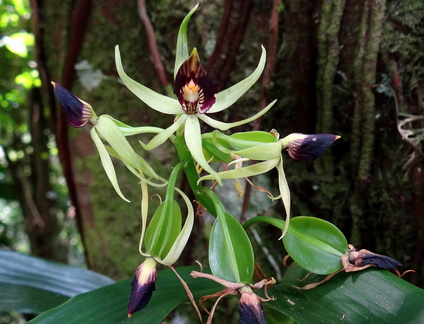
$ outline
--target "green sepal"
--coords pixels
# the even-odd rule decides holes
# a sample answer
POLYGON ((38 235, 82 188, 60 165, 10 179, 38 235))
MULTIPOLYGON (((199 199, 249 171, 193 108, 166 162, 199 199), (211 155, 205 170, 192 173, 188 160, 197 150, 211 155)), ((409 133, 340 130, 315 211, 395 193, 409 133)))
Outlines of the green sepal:
POLYGON ((184 136, 185 142, 194 160, 207 172, 222 186, 222 181, 217 172, 212 169, 205 157, 203 152, 202 145, 202 141, 200 125, 199 121, 197 117, 192 115, 187 115, 184 132, 184 136))
POLYGON ((248 77, 227 89, 220 92, 216 96, 216 101, 215 103, 208 112, 213 113, 219 112, 229 107, 235 103, 240 97, 248 91, 259 78, 263 71, 265 66, 266 60, 266 52, 265 48, 261 45, 262 52, 257 68, 248 77))
POLYGON ((188 59, 190 54, 189 55, 188 43, 187 30, 188 24, 193 13, 198 9, 199 2, 185 17, 180 26, 177 39, 176 50, 176 54, 174 70, 174 80, 177 73, 182 63, 188 59))
POLYGON ((125 202, 130 202, 122 193, 118 183, 113 163, 108 152, 105 147, 105 146, 97 133, 94 127, 90 131, 91 137, 98 151, 103 168, 105 171, 108 178, 116 192, 125 202))
POLYGON ((147 105, 151 108, 162 113, 167 114, 180 114, 183 112, 180 103, 175 99, 158 93, 137 82, 128 76, 125 72, 123 68, 120 53, 118 44, 115 48, 115 58, 117 70, 119 76, 126 87, 141 100, 147 105))
MULTIPOLYGON (((268 105, 264 108, 255 114, 248 118, 235 122, 230 123, 222 122, 216 120, 208 116, 208 114, 197 114, 198 118, 205 122, 207 124, 216 129, 218 129, 222 131, 225 131, 231 128, 243 125, 247 123, 249 123, 255 120, 264 115, 273 107, 277 100, 274 100, 268 105)), ((217 101, 216 102, 208 112, 208 113, 212 113, 212 108, 216 105, 217 101)), ((221 92, 216 95, 217 97, 221 92)))
POLYGON ((158 176, 150 165, 141 156, 137 154, 128 142, 124 135, 120 131, 118 127, 111 119, 106 116, 100 116, 95 126, 96 130, 103 139, 118 153, 121 160, 127 167, 131 167, 137 170, 139 169, 145 174, 150 177, 158 179, 158 176))
POLYGON ((114 122, 118 127, 121 132, 124 136, 130 136, 142 134, 156 134, 160 133, 165 130, 164 129, 157 127, 151 126, 147 126, 133 127, 126 124, 121 121, 116 119, 111 116, 107 115, 101 115, 108 118, 114 122))
MULTIPOLYGON (((265 173, 271 170, 279 164, 280 158, 274 159, 257 163, 244 167, 221 172, 217 173, 220 179, 236 179, 249 177, 254 176, 265 173)), ((210 175, 205 175, 200 178, 199 181, 210 180, 214 179, 214 176, 210 175)))

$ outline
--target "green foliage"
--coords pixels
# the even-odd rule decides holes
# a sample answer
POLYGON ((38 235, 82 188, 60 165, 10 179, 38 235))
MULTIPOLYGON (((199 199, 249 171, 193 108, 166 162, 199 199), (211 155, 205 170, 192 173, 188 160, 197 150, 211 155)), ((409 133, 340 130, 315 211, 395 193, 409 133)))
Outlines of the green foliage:
MULTIPOLYGON (((7 270, 0 273, 0 297, 2 309, 12 306, 17 309, 35 312, 52 307, 59 304, 75 293, 76 285, 82 289, 91 289, 96 285, 110 284, 92 291, 78 295, 33 319, 30 323, 53 323, 59 319, 68 323, 129 323, 139 319, 146 323, 159 323, 177 306, 188 301, 187 297, 179 281, 171 270, 159 271, 156 289, 151 301, 143 312, 135 313, 131 319, 126 319, 127 298, 130 288, 130 279, 111 284, 111 280, 88 271, 67 266, 58 265, 14 253, 7 253, 7 259, 3 259, 6 255, 2 252, 0 260, 7 270), (33 271, 15 263, 7 261, 11 259, 36 265, 33 271), (19 279, 24 272, 27 277, 30 273, 32 280, 19 279), (35 279, 39 279, 43 284, 34 289, 35 279), (14 273, 12 282, 10 272, 13 268, 14 273), (25 291, 27 295, 19 295, 25 291), (10 296, 20 296, 15 299, 10 296), (64 283, 63 278, 68 278, 64 283)), ((375 323, 421 323, 424 319, 424 312, 421 306, 424 301, 423 291, 386 271, 372 270, 352 274, 340 273, 330 281, 311 290, 300 290, 293 287, 320 280, 321 276, 311 276, 305 281, 299 281, 307 272, 298 266, 291 266, 287 271, 281 283, 271 288, 269 293, 277 299, 264 304, 269 323, 281 323, 281 316, 271 315, 275 311, 284 314, 298 323, 333 323, 341 321, 348 323, 365 323, 371 321, 375 323)), ((191 278, 188 273, 195 268, 179 268, 178 272, 188 285, 196 298, 215 292, 220 286, 209 280, 191 278)))
MULTIPOLYGON (((272 301, 264 297, 262 305, 272 309, 268 321, 309 323, 344 321, 355 323, 369 321, 380 322, 422 322, 424 315, 419 306, 423 301, 423 291, 384 271, 367 271, 362 274, 340 274, 310 291, 300 290, 298 286, 321 280, 319 275, 335 273, 342 268, 341 257, 347 253, 347 239, 337 227, 321 219, 303 216, 293 218, 290 224, 290 193, 284 171, 281 151, 288 147, 274 135, 266 132, 249 132, 226 135, 217 130, 201 135, 201 122, 222 131, 250 122, 273 108, 274 101, 254 116, 235 123, 226 123, 213 119, 207 113, 223 111, 228 108, 257 81, 265 66, 266 53, 264 48, 256 69, 245 79, 224 91, 214 94, 216 102, 203 113, 198 110, 187 112, 185 105, 202 105, 209 89, 196 66, 185 76, 190 82, 175 90, 179 100, 159 94, 129 77, 124 70, 118 46, 116 48, 116 66, 123 83, 140 99, 156 111, 176 116, 174 122, 166 129, 148 126, 132 127, 107 115, 93 118, 92 139, 97 147, 107 176, 118 195, 127 201, 120 189, 121 185, 127 186, 132 193, 132 184, 123 183, 119 176, 123 164, 134 176, 134 183, 141 182, 142 232, 139 248, 140 253, 166 266, 171 266, 180 255, 192 230, 194 214, 188 197, 175 186, 178 173, 183 167, 193 196, 215 219, 209 238, 209 263, 213 276, 206 277, 226 286, 224 290, 211 280, 195 279, 189 276, 191 268, 178 268, 179 272, 196 298, 230 293, 242 295, 242 288, 262 288, 261 281, 252 286, 255 258, 250 240, 240 222, 227 212, 228 208, 214 191, 209 189, 203 180, 212 180, 222 184, 224 179, 235 179, 262 174, 277 168, 280 197, 271 199, 282 199, 287 215, 286 221, 274 217, 262 216, 253 218, 244 224, 246 228, 254 223, 265 222, 283 231, 282 242, 288 253, 297 264, 289 268, 281 281, 268 289, 277 299, 272 301), (140 140, 141 147, 148 152, 169 141, 176 149, 180 158, 167 181, 156 173, 158 166, 148 162, 133 149, 133 143, 128 136, 153 134, 153 138, 146 144, 140 140), (148 187, 167 185, 165 200, 152 212, 148 207, 148 187), (187 205, 188 215, 182 229, 183 219, 174 190, 178 192, 187 205), (217 172, 211 161, 228 164, 229 171, 217 172), (111 158, 119 159, 122 164, 117 168, 111 158), (313 272, 306 281, 301 281, 307 271, 313 272), (399 307, 398 300, 404 300, 405 304, 399 307), (387 295, 381 298, 381 287, 387 295), (141 250, 144 243, 146 254, 141 250)), ((26 274, 18 265, 5 259, 6 273, 0 273, 5 294, 0 297, 26 295, 32 298, 21 300, 19 306, 14 306, 14 298, 4 308, 38 312, 60 305, 38 316, 32 323, 50 323, 59 320, 69 323, 122 323, 134 321, 126 318, 130 281, 127 280, 75 296, 67 301, 65 292, 56 293, 54 287, 63 273, 68 273, 68 269, 61 269, 55 281, 49 282, 41 289, 32 286, 25 279, 26 274), (16 283, 9 280, 14 268, 18 270, 16 283), (33 298, 42 299, 40 303, 30 303, 33 298)), ((158 323, 180 304, 187 302, 186 293, 170 269, 159 272, 155 293, 147 307, 133 315, 145 323, 158 323)), ((180 73, 178 68, 188 57, 188 25, 191 15, 196 11, 197 5, 184 19, 178 36, 174 74, 180 73)), ((134 221, 110 229, 106 216, 100 227, 102 241, 121 240, 122 234, 127 234, 130 228, 137 227, 134 221)), ((110 196, 102 195, 102 188, 97 187, 99 194, 95 197, 104 211, 114 216, 115 205, 110 196)), ((17 40, 7 48, 22 58, 29 54, 21 47, 31 43, 20 35, 10 38, 17 40)), ((92 231, 86 235, 87 243, 101 251, 104 245, 92 231)), ((333 186, 333 176, 327 180, 329 200, 337 197, 339 187, 333 186)), ((31 74, 22 73, 14 80, 24 87, 34 85, 26 80, 31 74)), ((48 264, 42 264, 38 270, 48 277, 54 269, 48 264)), ((136 272, 133 286, 143 281, 136 272)), ((6 98, 13 99, 19 95, 12 91, 6 98)), ((70 277, 85 278, 86 273, 77 275, 71 273, 70 277)), ((101 267, 100 257, 93 266, 101 267)), ((126 267, 117 261, 114 267, 126 267)), ((134 147, 141 149, 136 141, 134 147)))

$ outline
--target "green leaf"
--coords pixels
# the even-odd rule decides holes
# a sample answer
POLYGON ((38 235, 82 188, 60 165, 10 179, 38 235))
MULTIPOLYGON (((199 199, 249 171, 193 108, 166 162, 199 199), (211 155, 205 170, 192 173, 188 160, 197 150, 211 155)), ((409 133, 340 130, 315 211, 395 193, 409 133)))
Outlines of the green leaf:
POLYGON ((179 69, 183 62, 189 58, 188 40, 187 33, 188 24, 192 15, 198 8, 199 4, 197 4, 186 16, 182 22, 180 26, 177 39, 176 50, 176 56, 174 70, 174 80, 179 69))
MULTIPOLYGON (((332 224, 324 220, 314 217, 300 216, 291 219, 287 234, 283 238, 283 242, 286 249, 294 261, 309 271, 318 274, 329 274, 337 271, 342 268, 341 258, 348 250, 348 244, 346 238, 340 230, 332 224)), ((270 224, 282 230, 286 227, 286 222, 277 218, 265 216, 258 216, 248 220, 243 226, 247 228, 251 225, 260 222, 270 224)))
POLYGON ((250 283, 252 279, 254 267, 254 256, 252 247, 249 239, 244 229, 235 218, 228 214, 224 213, 224 215, 220 216, 216 219, 212 228, 209 245, 209 262, 212 272, 215 276, 232 282, 243 283, 250 283))
POLYGON ((424 290, 414 286, 404 280, 385 270, 371 269, 354 273, 340 273, 318 287, 308 290, 298 290, 291 286, 298 286, 322 280, 323 276, 312 278, 306 282, 298 281, 308 273, 296 265, 290 267, 283 278, 283 284, 276 285, 269 288, 268 293, 277 299, 263 304, 266 314, 269 307, 284 313, 300 324, 333 323, 371 323, 375 324, 398 323, 419 324, 424 322, 424 290))
POLYGON ((287 233, 283 238, 284 245, 287 251, 293 260, 308 271, 318 274, 329 274, 337 271, 342 268, 341 257, 348 251, 348 243, 342 232, 334 225, 322 219, 312 217, 300 216, 292 219, 287 233))
POLYGON ((84 269, 66 265, 58 264, 15 252, 9 251, 0 251, 0 310, 5 311, 15 310, 27 313, 38 313, 59 305, 70 297, 107 285, 112 284, 114 280, 91 271, 84 269))
MULTIPOLYGON (((49 324, 58 322, 69 324, 96 324, 100 323, 105 324, 128 323, 156 324, 161 322, 174 308, 183 303, 189 302, 187 295, 180 282, 172 271, 168 269, 167 270, 159 271, 156 283, 156 289, 148 305, 142 311, 136 312, 129 320, 127 317, 127 310, 130 293, 130 279, 77 296, 73 298, 56 308, 42 314, 28 323, 35 324, 49 324)), ((185 281, 193 292, 196 300, 202 296, 214 293, 223 288, 211 280, 202 280, 191 278, 188 274, 193 270, 197 270, 197 268, 191 267, 177 269, 178 272, 185 281)))
POLYGON ((21 313, 34 313, 38 314, 58 306, 68 300, 69 297, 48 291, 31 287, 21 285, 11 284, 0 282, 0 312, 5 311, 5 312, 14 311, 21 313))

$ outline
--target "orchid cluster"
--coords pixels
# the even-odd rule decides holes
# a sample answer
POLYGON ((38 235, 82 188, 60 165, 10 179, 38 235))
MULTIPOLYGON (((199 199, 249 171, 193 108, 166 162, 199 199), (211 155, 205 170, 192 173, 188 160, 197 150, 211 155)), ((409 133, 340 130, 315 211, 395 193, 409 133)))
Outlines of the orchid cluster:
MULTIPOLYGON (((260 131, 236 133, 228 135, 223 132, 237 126, 246 124, 264 115, 275 105, 276 100, 251 117, 234 123, 226 123, 213 119, 209 114, 219 112, 231 107, 261 76, 266 62, 266 51, 263 46, 258 66, 247 78, 221 92, 216 91, 211 77, 202 65, 196 48, 189 52, 187 40, 187 29, 190 18, 197 8, 198 4, 187 15, 180 26, 177 43, 174 76, 174 97, 168 97, 151 90, 129 77, 124 70, 118 45, 115 50, 116 65, 119 76, 126 87, 149 107, 164 114, 176 115, 174 121, 167 129, 150 126, 132 127, 108 115, 97 116, 91 106, 58 84, 53 83, 55 94, 63 106, 68 122, 74 127, 82 127, 89 123, 92 127, 90 133, 107 176, 118 195, 128 202, 120 188, 111 158, 119 159, 140 181, 142 226, 139 251, 146 259, 138 268, 134 277, 128 310, 129 317, 147 305, 153 293, 157 274, 157 263, 171 267, 180 256, 192 231, 195 215, 192 204, 187 195, 175 185, 179 172, 184 171, 197 201, 216 218, 212 228, 209 245, 209 265, 211 273, 193 272, 192 277, 214 280, 228 288, 220 293, 203 297, 202 301, 212 297, 240 294, 240 322, 245 323, 265 323, 264 314, 260 302, 271 300, 258 297, 253 291, 274 284, 275 280, 271 277, 253 284, 254 256, 252 246, 245 229, 233 216, 229 214, 215 192, 219 187, 208 188, 204 185, 209 179, 221 185, 224 180, 246 178, 265 173, 275 168, 278 172, 279 195, 271 199, 281 199, 285 209, 285 220, 278 223, 283 235, 297 232, 290 226, 290 193, 283 167, 283 152, 287 151, 291 158, 302 161, 314 160, 340 136, 329 134, 305 134, 293 133, 280 139, 277 131, 264 132, 260 131), (155 134, 149 142, 139 141, 143 150, 152 150, 169 140, 176 148, 180 161, 172 170, 168 179, 161 178, 149 163, 138 154, 128 141, 127 136, 155 134), (149 186, 166 187, 166 196, 152 216, 148 216, 149 186), (184 219, 174 192, 183 198, 188 213, 184 219), (225 171, 216 170, 210 165, 214 161, 229 166, 225 171), (213 132, 201 134, 201 122, 213 127, 213 132)), ((211 310, 208 321, 212 320, 213 312, 211 310)))

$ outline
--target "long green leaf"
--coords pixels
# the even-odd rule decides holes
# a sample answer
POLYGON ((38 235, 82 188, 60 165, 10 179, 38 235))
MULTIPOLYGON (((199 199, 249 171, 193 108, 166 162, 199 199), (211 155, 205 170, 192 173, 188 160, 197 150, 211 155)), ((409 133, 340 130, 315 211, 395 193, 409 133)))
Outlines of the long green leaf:
POLYGON ((15 310, 23 312, 33 312, 37 313, 56 306, 71 297, 100 287, 114 283, 112 279, 88 270, 76 267, 49 262, 41 259, 10 251, 0 251, 0 310, 15 310))
MULTIPOLYGON (((159 271, 156 283, 156 289, 148 305, 141 311, 135 313, 129 320, 127 317, 127 309, 130 293, 130 279, 119 282, 73 298, 58 307, 40 315, 28 323, 35 324, 49 324, 59 322, 69 324, 96 324, 100 323, 105 324, 128 323, 156 324, 161 322, 174 308, 183 303, 189 302, 187 295, 180 282, 171 270, 159 271)), ((198 269, 193 267, 179 268, 178 272, 192 290, 196 300, 202 296, 216 292, 223 288, 212 281, 194 279, 189 276, 190 271, 198 269)))
POLYGON ((23 285, 9 284, 2 282, 0 285, 0 311, 16 311, 20 313, 28 313, 35 314, 44 312, 57 306, 63 303, 70 298, 59 294, 44 290, 26 286, 23 285))
MULTIPOLYGON (((424 290, 414 286, 386 270, 371 269, 354 273, 341 273, 315 288, 308 290, 299 290, 291 286, 302 286, 310 282, 299 281, 308 272, 296 265, 289 268, 283 279, 283 283, 270 288, 268 292, 277 299, 262 305, 284 313, 300 324, 333 323, 341 323, 364 324, 368 323, 379 324, 393 323, 400 324, 419 324, 424 323, 424 290)), ((311 282, 323 280, 323 275, 318 278, 310 278, 311 282)))

